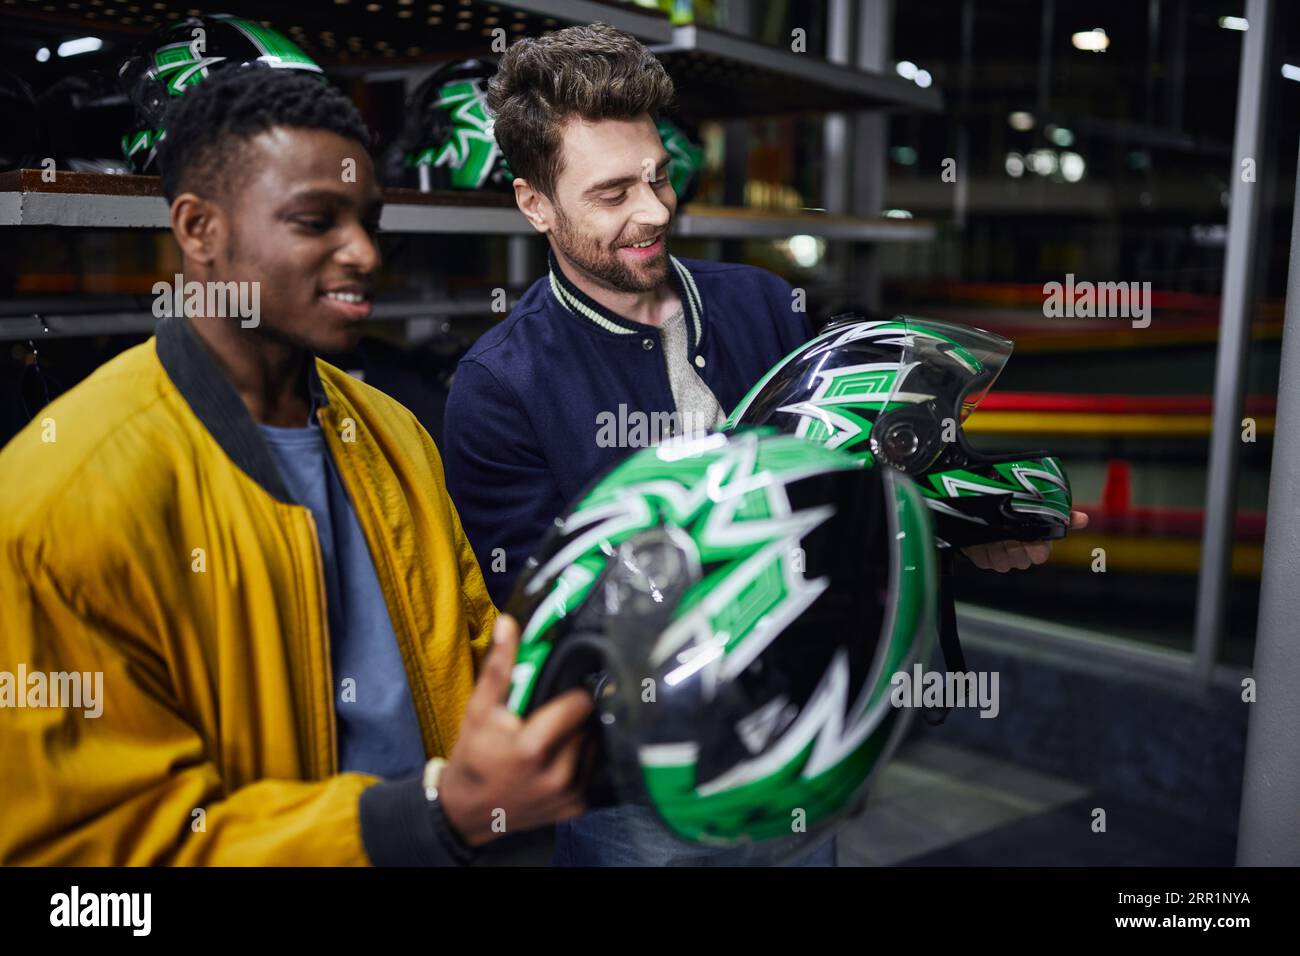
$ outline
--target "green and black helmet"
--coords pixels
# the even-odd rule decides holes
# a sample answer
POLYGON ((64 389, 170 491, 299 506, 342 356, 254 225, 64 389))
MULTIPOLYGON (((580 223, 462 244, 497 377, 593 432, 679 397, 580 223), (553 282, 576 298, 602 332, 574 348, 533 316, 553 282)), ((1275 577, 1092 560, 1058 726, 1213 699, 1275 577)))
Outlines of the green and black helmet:
POLYGON ((937 539, 955 548, 1003 540, 1046 540, 1064 537, 1070 522, 1071 484, 1059 459, 1043 450, 988 456, 970 446, 961 426, 991 388, 1011 355, 1013 342, 989 332, 939 320, 900 315, 883 322, 852 315, 837 317, 817 336, 785 357, 762 378, 731 414, 724 426, 769 425, 848 453, 866 467, 882 462, 915 478, 934 515, 937 539))
POLYGON ((676 122, 663 116, 657 120, 657 128, 664 146, 670 157, 668 172, 670 183, 681 205, 692 199, 699 185, 700 171, 704 164, 705 151, 698 143, 694 129, 681 121, 676 122))
POLYGON ((388 184, 427 191, 449 189, 508 191, 514 178, 495 140, 486 101, 487 85, 497 68, 484 58, 446 63, 420 84, 407 100, 405 125, 385 166, 388 184))
POLYGON ((508 705, 523 715, 564 691, 586 684, 595 691, 605 797, 591 803, 648 806, 663 828, 658 837, 714 846, 749 845, 759 862, 780 862, 814 846, 859 806, 871 777, 888 759, 911 713, 890 703, 891 677, 927 659, 933 640, 937 558, 927 510, 912 481, 888 469, 862 470, 849 456, 768 428, 682 437, 634 453, 596 482, 553 527, 517 584, 507 609, 521 622, 522 634, 508 705))
POLYGON ((119 83, 135 110, 135 128, 121 138, 123 152, 136 174, 157 174, 156 147, 165 132, 162 125, 169 102, 206 78, 210 70, 236 66, 256 65, 270 68, 302 70, 323 75, 322 69, 287 37, 254 21, 223 14, 187 18, 166 24, 153 33, 120 68, 119 83))

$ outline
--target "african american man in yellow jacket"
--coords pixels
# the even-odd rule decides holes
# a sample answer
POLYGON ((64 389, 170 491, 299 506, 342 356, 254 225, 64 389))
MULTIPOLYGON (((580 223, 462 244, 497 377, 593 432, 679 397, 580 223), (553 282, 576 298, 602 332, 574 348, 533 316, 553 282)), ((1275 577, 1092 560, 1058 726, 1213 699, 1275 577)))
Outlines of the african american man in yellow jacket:
POLYGON ((361 119, 349 101, 309 70, 245 67, 214 72, 171 106, 160 156, 173 233, 184 257, 183 314, 163 319, 154 337, 117 357, 49 406, 0 452, 0 764, 0 864, 222 864, 226 865, 465 864, 495 835, 539 826, 580 814, 582 734, 591 701, 574 691, 521 721, 503 706, 518 629, 497 615, 445 487, 439 453, 407 409, 314 356, 355 345, 380 261, 374 237, 381 203, 361 119), (212 290, 255 290, 256 315, 216 316, 212 290), (81 679, 103 687, 93 710, 56 699, 81 679))

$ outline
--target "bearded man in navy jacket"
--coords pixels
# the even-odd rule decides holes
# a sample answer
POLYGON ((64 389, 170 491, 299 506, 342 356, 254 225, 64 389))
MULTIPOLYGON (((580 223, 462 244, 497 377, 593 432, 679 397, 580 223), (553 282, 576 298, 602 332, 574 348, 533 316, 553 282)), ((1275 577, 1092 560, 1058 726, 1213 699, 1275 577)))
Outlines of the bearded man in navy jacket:
MULTIPOLYGON (((457 368, 449 400, 443 453, 448 485, 495 602, 503 605, 527 559, 557 516, 587 485, 633 449, 680 432, 717 425, 769 367, 811 335, 802 312, 794 311, 791 287, 776 276, 754 267, 677 259, 668 253, 668 232, 678 202, 667 176, 668 157, 654 121, 673 99, 673 83, 652 53, 626 33, 598 24, 517 42, 506 52, 488 91, 496 138, 515 176, 518 209, 550 243, 548 274, 530 287, 505 321, 482 336, 457 368)), ((557 832, 557 864, 657 864, 681 861, 682 848, 655 839, 647 816, 623 808, 595 811, 557 832)), ((834 863, 828 846, 819 862, 834 863)), ((710 863, 726 859, 709 850, 710 863)))
MULTIPOLYGON (((447 483, 495 603, 503 605, 527 560, 555 519, 592 481, 638 446, 653 444, 671 434, 715 426, 777 360, 808 339, 812 331, 788 283, 757 267, 674 258, 668 251, 668 232, 678 202, 667 176, 668 157, 654 120, 673 101, 673 83, 655 56, 631 36, 600 23, 518 41, 504 54, 488 92, 496 140, 513 172, 517 208, 549 242, 548 274, 534 283, 504 321, 482 336, 457 366, 447 408, 443 454, 447 483)), ((697 857, 666 839, 658 839, 647 813, 621 808, 595 811, 557 828, 557 864, 744 863, 744 853, 700 849, 697 857)), ((1049 546, 1015 544, 970 557, 1002 571, 1045 561, 1049 546)), ((834 865, 832 843, 808 856, 807 862, 834 865)))
POLYGON ((786 281, 755 267, 678 259, 668 252, 668 230, 678 203, 665 169, 669 160, 653 118, 671 102, 674 86, 659 61, 632 36, 597 24, 566 29, 537 40, 523 39, 508 49, 488 90, 496 137, 513 172, 518 208, 550 244, 548 275, 533 284, 504 321, 483 335, 459 364, 449 399, 444 453, 451 491, 498 607, 551 522, 592 480, 633 450, 676 432, 717 425, 772 364, 810 337, 804 313, 792 310, 792 291, 786 281))

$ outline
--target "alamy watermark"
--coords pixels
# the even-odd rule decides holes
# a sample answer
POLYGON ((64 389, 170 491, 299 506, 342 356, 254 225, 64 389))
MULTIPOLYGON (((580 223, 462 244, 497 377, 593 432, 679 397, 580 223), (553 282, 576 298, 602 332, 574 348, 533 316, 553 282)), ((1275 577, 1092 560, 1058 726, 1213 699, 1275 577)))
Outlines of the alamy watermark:
POLYGON ((161 280, 154 284, 151 291, 155 297, 152 310, 156 318, 174 317, 239 318, 241 328, 256 328, 260 323, 260 282, 228 281, 184 281, 183 274, 174 275, 174 283, 161 280))
POLYGON ((1048 318, 1131 318, 1133 328, 1147 328, 1151 322, 1151 282, 1076 282, 1073 273, 1066 273, 1065 282, 1048 282, 1043 287, 1043 315, 1048 318))
POLYGON ((79 885, 72 885, 68 893, 55 893, 51 898, 50 925, 56 927, 116 927, 131 928, 133 936, 149 936, 151 931, 151 892, 96 893, 80 891, 79 885))
POLYGON ((938 708, 949 709, 971 707, 980 709, 980 718, 995 718, 1000 711, 999 690, 999 673, 995 671, 926 671, 918 661, 911 672, 901 671, 894 673, 891 679, 890 701, 895 707, 938 708))
POLYGON ((103 672, 58 672, 28 671, 25 664, 20 663, 16 672, 0 671, 0 708, 58 708, 81 709, 85 717, 93 719, 101 717, 103 710, 103 672))
POLYGON ((603 448, 641 448, 660 444, 668 439, 699 431, 707 431, 715 425, 715 418, 690 412, 646 412, 630 408, 625 404, 620 404, 616 411, 601 411, 596 416, 596 446, 603 448))

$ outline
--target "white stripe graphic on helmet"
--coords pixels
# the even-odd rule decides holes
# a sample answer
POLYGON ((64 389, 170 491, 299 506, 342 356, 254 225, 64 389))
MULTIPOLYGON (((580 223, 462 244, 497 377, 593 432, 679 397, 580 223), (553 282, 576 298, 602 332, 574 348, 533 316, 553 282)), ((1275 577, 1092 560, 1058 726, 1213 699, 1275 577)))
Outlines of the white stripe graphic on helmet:
MULTIPOLYGON (((526 644, 533 640, 545 622, 549 621, 553 613, 558 617, 563 617, 567 602, 570 596, 581 591, 595 576, 593 572, 578 564, 572 564, 561 573, 552 591, 542 601, 529 619, 521 640, 521 644, 526 644)), ((533 593, 536 588, 530 588, 528 593, 533 593)))
POLYGON ((862 687, 853 706, 849 706, 849 667, 847 653, 841 648, 835 654, 819 685, 794 722, 774 746, 758 757, 739 763, 714 779, 698 783, 696 789, 701 797, 726 791, 770 776, 797 758, 798 754, 813 743, 813 750, 799 775, 803 778, 810 778, 832 768, 866 740, 877 728, 892 706, 888 695, 883 695, 869 711, 863 711, 870 685, 862 687), (858 718, 846 721, 847 713, 858 713, 858 718))

